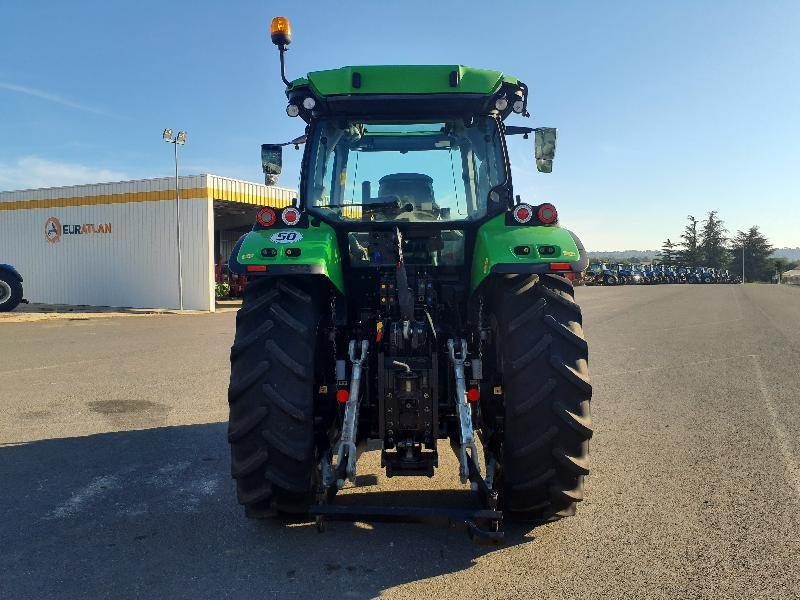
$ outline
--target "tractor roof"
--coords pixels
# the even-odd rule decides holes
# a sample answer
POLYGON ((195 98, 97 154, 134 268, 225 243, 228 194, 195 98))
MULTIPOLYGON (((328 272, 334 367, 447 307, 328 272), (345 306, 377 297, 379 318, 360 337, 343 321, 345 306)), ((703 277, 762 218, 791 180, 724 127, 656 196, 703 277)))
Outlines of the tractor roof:
POLYGON ((287 91, 308 86, 320 97, 360 94, 378 94, 383 95, 404 94, 441 94, 454 93, 490 95, 498 91, 502 84, 519 85, 518 79, 494 70, 477 69, 460 65, 392 65, 390 66, 351 66, 330 70, 311 72, 307 77, 294 80, 287 91))

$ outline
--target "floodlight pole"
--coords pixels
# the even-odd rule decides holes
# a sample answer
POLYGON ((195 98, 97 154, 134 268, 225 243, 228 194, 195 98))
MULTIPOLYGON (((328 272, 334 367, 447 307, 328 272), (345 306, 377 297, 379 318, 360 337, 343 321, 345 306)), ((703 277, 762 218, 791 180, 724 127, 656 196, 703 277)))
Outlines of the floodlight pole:
POLYGON ((175 174, 175 203, 177 248, 178 276, 179 308, 182 312, 184 310, 182 269, 181 229, 180 210, 179 179, 179 167, 178 146, 186 142, 186 132, 180 131, 173 138, 171 129, 165 129, 162 138, 167 142, 173 144, 174 148, 175 174))
POLYGON ((178 271, 179 304, 180 311, 184 311, 183 292, 182 269, 181 229, 180 208, 179 183, 179 170, 178 145, 177 140, 173 142, 175 162, 175 184, 176 206, 176 227, 177 249, 178 271))
POLYGON ((742 282, 744 285, 745 281, 745 245, 743 242, 742 251, 742 282))

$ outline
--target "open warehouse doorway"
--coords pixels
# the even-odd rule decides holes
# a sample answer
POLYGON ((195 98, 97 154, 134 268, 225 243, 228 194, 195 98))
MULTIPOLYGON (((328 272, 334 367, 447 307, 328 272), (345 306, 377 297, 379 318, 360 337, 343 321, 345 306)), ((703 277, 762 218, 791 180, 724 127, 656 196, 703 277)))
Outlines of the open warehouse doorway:
POLYGON ((214 200, 213 205, 214 226, 213 231, 213 247, 215 267, 215 296, 219 300, 240 298, 247 279, 231 273, 228 267, 229 258, 234 247, 239 238, 251 229, 260 206, 238 202, 214 200))

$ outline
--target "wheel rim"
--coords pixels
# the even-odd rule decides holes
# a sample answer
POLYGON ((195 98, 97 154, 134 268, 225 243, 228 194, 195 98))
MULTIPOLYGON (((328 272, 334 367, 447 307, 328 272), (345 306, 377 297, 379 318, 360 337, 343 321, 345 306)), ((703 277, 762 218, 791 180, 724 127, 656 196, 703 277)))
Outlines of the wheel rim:
POLYGON ((10 285, 6 282, 0 279, 0 305, 4 304, 11 298, 12 292, 10 285))

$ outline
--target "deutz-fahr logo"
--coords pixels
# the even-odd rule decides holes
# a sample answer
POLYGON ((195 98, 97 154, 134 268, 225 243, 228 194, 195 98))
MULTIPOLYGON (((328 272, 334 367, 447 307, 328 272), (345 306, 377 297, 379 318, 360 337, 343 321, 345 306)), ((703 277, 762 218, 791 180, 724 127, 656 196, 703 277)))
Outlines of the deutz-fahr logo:
POLYGON ((48 242, 53 243, 60 241, 62 235, 95 234, 111 234, 112 228, 111 223, 99 224, 94 224, 90 223, 86 224, 72 225, 66 224, 62 225, 60 221, 57 217, 49 217, 45 224, 45 235, 48 242))

